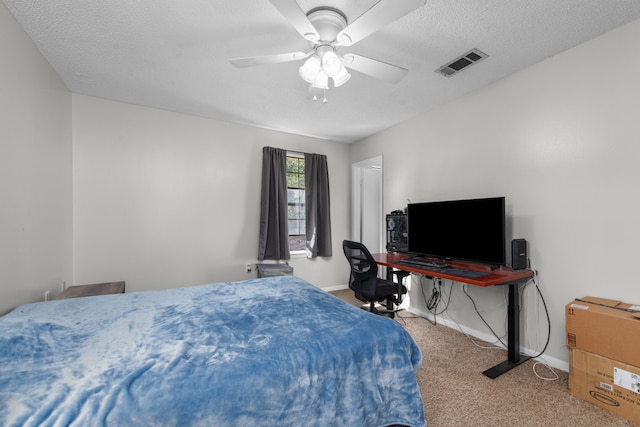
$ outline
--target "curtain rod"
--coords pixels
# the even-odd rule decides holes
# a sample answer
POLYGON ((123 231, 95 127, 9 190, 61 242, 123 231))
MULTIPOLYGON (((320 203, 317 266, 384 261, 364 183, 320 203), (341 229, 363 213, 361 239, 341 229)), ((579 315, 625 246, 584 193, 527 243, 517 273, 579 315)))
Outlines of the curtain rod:
POLYGON ((284 150, 288 153, 287 154, 293 157, 298 157, 303 158, 305 154, 310 154, 323 155, 325 154, 313 153, 308 153, 295 150, 291 150, 283 148, 268 146, 265 147, 271 148, 275 148, 284 150))

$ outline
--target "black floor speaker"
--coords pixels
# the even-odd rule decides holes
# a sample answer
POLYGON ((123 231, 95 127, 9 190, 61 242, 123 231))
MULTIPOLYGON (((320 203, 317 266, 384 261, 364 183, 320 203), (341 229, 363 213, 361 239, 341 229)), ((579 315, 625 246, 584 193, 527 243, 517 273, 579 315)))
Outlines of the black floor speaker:
POLYGON ((512 270, 520 270, 528 268, 528 262, 527 243, 525 239, 513 239, 511 242, 512 266, 512 270))

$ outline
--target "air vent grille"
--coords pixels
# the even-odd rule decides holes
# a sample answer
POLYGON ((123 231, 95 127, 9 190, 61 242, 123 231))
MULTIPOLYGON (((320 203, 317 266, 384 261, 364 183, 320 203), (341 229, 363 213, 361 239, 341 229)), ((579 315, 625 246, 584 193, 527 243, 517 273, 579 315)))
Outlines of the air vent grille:
POLYGON ((482 52, 477 49, 472 49, 472 50, 458 57, 436 70, 436 72, 441 74, 446 77, 450 77, 465 69, 474 64, 488 57, 488 55, 482 52))

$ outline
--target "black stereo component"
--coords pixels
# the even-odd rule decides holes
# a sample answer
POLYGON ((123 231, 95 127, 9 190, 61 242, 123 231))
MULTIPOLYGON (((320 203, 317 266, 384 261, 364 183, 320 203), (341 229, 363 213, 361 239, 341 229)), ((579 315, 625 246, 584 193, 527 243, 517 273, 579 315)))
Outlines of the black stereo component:
POLYGON ((511 242, 512 266, 512 270, 520 270, 528 268, 528 260, 527 243, 525 239, 513 239, 511 242))
POLYGON ((391 214, 386 216, 386 233, 387 241, 386 248, 388 252, 406 252, 408 249, 407 216, 403 214, 398 214, 399 211, 395 211, 391 214))

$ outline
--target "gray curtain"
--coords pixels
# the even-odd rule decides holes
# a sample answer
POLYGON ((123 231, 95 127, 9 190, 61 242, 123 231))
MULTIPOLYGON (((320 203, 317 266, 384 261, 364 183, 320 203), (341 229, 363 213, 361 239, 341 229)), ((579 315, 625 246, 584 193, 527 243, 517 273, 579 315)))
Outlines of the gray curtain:
POLYGON ((330 214, 329 181, 326 155, 312 154, 305 154, 305 208, 306 230, 306 242, 308 257, 313 258, 318 256, 325 257, 332 257, 331 227, 330 214))
POLYGON ((290 259, 288 236, 286 163, 286 150, 269 147, 263 147, 261 202, 258 260, 286 260, 290 259))

